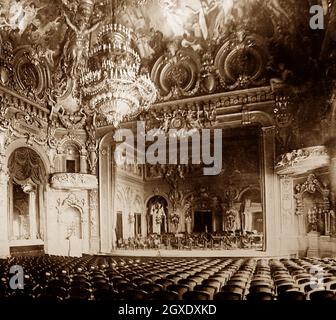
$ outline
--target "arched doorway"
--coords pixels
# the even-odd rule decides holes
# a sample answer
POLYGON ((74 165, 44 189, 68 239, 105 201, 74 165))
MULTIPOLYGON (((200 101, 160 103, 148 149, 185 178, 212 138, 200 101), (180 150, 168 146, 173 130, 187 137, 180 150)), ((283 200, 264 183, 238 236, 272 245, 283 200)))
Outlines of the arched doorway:
POLYGON ((263 235, 264 228, 263 217, 263 213, 261 199, 261 194, 259 189, 254 188, 250 188, 241 193, 240 197, 240 214, 242 222, 242 230, 249 232, 256 232, 263 235))
POLYGON ((154 234, 152 233, 160 234, 169 233, 168 212, 168 205, 167 201, 164 197, 160 196, 155 196, 150 198, 147 204, 147 226, 148 234, 154 234))
POLYGON ((8 166, 9 180, 8 184, 9 196, 9 239, 12 244, 25 246, 26 245, 43 244, 44 234, 44 193, 47 182, 47 176, 45 167, 41 158, 34 150, 26 147, 22 147, 15 150, 11 155, 8 162, 8 166))

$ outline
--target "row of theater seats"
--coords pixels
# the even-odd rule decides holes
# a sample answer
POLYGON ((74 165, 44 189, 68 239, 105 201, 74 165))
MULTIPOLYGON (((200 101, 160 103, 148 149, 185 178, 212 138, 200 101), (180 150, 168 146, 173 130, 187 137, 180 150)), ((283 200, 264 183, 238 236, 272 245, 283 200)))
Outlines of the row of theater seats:
POLYGON ((4 260, 0 260, 0 300, 6 299, 13 300, 20 299, 29 300, 36 299, 41 301, 56 300, 96 300, 100 301, 119 300, 187 300, 279 300, 336 300, 336 259, 282 259, 278 260, 194 258, 131 258, 86 256, 79 258, 59 257, 46 255, 39 257, 17 257, 4 260), (23 267, 24 273, 24 290, 12 290, 9 286, 10 277, 9 270, 12 265, 19 265, 23 267))

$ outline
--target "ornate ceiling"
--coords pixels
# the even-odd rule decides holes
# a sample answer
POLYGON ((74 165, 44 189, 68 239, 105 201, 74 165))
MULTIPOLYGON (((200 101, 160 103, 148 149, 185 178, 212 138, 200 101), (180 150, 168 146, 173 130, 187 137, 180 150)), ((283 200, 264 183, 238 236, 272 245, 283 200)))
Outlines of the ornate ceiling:
MULTIPOLYGON (((134 47, 141 56, 143 68, 150 72, 159 92, 158 102, 162 102, 195 96, 268 85, 274 88, 285 83, 289 83, 299 89, 320 71, 318 60, 325 33, 309 29, 309 9, 312 4, 320 3, 330 15, 331 1, 323 0, 138 0, 117 0, 116 5, 117 21, 133 29, 134 33, 133 42, 134 47)), ((80 127, 83 114, 90 114, 90 110, 81 107, 76 75, 85 64, 88 50, 96 40, 99 30, 99 24, 111 13, 105 1, 77 0, 3 0, 0 5, 0 79, 2 85, 9 86, 53 110, 54 114, 71 114, 73 118, 72 124, 76 123, 76 116, 80 127)))

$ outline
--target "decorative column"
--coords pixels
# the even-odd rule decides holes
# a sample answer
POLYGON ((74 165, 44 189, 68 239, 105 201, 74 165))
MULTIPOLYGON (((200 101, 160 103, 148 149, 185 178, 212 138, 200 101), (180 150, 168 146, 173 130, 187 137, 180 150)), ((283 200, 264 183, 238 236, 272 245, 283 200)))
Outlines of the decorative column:
POLYGON ((87 173, 87 152, 85 148, 82 148, 80 154, 80 173, 87 173))
POLYGON ((89 157, 90 173, 95 175, 96 174, 97 160, 97 155, 96 148, 89 147, 89 157))
POLYGON ((29 194, 29 219, 30 235, 30 239, 34 240, 35 239, 37 238, 36 218, 36 188, 31 184, 28 183, 24 185, 23 184, 22 189, 25 193, 29 194))
POLYGON ((90 252, 91 254, 95 254, 99 252, 99 233, 98 218, 99 220, 98 213, 98 191, 96 190, 90 190, 89 193, 89 206, 90 228, 90 252))
POLYGON ((279 191, 277 185, 277 177, 274 172, 275 156, 275 129, 274 125, 269 127, 263 127, 262 130, 260 139, 261 139, 261 170, 263 197, 263 202, 264 240, 264 249, 271 254, 276 254, 279 252, 280 234, 279 225, 280 227, 280 221, 278 205, 279 191))
POLYGON ((99 205, 100 215, 100 252, 105 253, 109 253, 112 251, 112 247, 116 242, 115 230, 116 224, 116 215, 113 215, 113 203, 112 198, 114 194, 114 183, 113 164, 114 162, 112 158, 113 154, 111 146, 111 142, 108 141, 100 150, 99 167, 99 197, 100 201, 99 205))
POLYGON ((293 180, 290 176, 282 175, 280 178, 280 186, 281 208, 281 230, 282 234, 291 235, 293 234, 293 225, 294 221, 293 217, 294 209, 294 189, 293 180))
POLYGON ((64 152, 65 152, 63 148, 60 147, 56 149, 56 154, 54 159, 55 163, 54 162, 55 171, 58 172, 66 172, 66 164, 64 152))
POLYGON ((9 177, 7 173, 8 172, 0 171, 0 209, 1 207, 0 214, 0 258, 4 258, 8 256, 9 256, 9 241, 8 216, 8 185, 9 177))
POLYGON ((325 133, 325 145, 328 150, 328 152, 330 159, 329 170, 330 192, 329 196, 331 204, 331 209, 327 215, 328 215, 329 229, 329 233, 331 236, 332 245, 331 254, 334 255, 336 254, 335 234, 334 233, 336 230, 336 221, 335 217, 336 207, 336 86, 334 81, 334 87, 330 101, 331 106, 331 110, 330 115, 328 126, 324 127, 328 129, 325 133))

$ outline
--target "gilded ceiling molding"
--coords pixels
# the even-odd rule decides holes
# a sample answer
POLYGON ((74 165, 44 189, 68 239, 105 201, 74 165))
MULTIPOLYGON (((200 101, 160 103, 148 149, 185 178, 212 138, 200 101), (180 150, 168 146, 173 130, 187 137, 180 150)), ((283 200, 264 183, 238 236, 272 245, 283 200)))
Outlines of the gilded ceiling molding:
POLYGON ((234 91, 230 92, 223 92, 209 95, 205 95, 165 102, 161 102, 154 104, 152 108, 156 110, 165 109, 163 108, 169 107, 173 109, 180 109, 185 107, 189 107, 193 105, 200 104, 209 104, 216 105, 217 111, 223 111, 226 109, 230 109, 230 107, 246 105, 260 104, 265 103, 270 103, 274 104, 276 95, 271 89, 269 85, 264 87, 254 88, 234 91))
MULTIPOLYGON (((156 116, 160 117, 164 115, 173 122, 173 115, 179 115, 193 111, 202 110, 208 111, 208 117, 205 113, 200 120, 210 123, 223 124, 229 121, 233 121, 237 125, 242 125, 254 123, 264 126, 274 125, 274 119, 273 115, 276 98, 276 93, 272 92, 270 86, 262 87, 213 94, 186 98, 173 101, 160 102, 153 105, 150 110, 156 116)), ((191 122, 197 121, 197 118, 192 117, 191 121, 184 119, 182 124, 180 123, 175 124, 171 123, 175 127, 187 126, 191 122)), ((108 127, 108 124, 103 121, 95 121, 98 128, 108 127)), ((162 120, 160 125, 165 126, 162 120)))
POLYGON ((235 36, 224 43, 218 51, 215 58, 214 65, 220 78, 220 82, 223 88, 226 88, 230 90, 246 88, 252 86, 257 86, 264 82, 264 80, 259 80, 265 70, 267 58, 267 51, 265 47, 265 39, 255 34, 247 34, 244 30, 239 30, 235 36))
POLYGON ((196 95, 200 87, 200 73, 201 63, 197 54, 191 50, 183 49, 178 50, 175 48, 158 59, 152 68, 151 77, 156 84, 160 92, 159 100, 163 101, 196 95))

